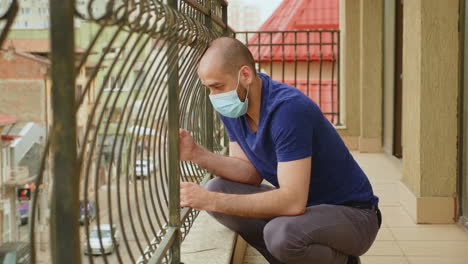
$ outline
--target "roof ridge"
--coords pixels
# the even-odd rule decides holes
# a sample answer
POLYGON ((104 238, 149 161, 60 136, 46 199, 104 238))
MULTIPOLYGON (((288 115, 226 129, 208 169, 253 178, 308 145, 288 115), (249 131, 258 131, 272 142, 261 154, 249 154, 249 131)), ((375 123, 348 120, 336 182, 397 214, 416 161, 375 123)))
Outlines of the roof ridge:
POLYGON ((322 26, 327 25, 326 28, 333 29, 338 26, 339 22, 335 21, 338 17, 339 0, 284 0, 274 11, 266 21, 259 27, 258 31, 277 30, 314 29, 314 24, 322 26), (305 28, 303 22, 300 20, 306 16, 306 20, 310 23, 310 28, 305 28), (303 10, 308 10, 307 14, 301 14, 303 10))

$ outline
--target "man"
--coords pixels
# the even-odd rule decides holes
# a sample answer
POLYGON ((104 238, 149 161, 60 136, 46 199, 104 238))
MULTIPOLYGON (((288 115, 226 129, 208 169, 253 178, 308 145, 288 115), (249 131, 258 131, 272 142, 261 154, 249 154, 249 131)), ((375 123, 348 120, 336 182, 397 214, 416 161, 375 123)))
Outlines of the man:
POLYGON ((256 73, 253 58, 247 47, 235 39, 225 37, 214 40, 199 62, 198 74, 203 85, 210 89, 210 99, 214 107, 220 114, 229 136, 229 157, 215 154, 196 144, 188 131, 180 129, 180 159, 197 163, 218 176, 208 182, 204 188, 192 183, 181 183, 181 206, 207 211, 222 224, 241 235, 250 245, 254 247, 271 263, 328 264, 360 263, 359 256, 365 253, 374 241, 380 225, 380 213, 377 207, 378 201, 366 176, 349 152, 335 129, 324 116, 318 106, 296 88, 274 81, 267 74, 256 73), (264 179, 274 186, 260 184, 264 179))

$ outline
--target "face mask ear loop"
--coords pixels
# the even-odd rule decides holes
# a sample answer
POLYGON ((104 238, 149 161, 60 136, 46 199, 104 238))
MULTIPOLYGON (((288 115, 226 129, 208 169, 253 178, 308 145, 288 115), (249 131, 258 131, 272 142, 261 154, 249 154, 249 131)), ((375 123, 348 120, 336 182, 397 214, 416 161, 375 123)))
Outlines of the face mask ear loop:
POLYGON ((247 91, 246 96, 244 102, 248 99, 248 95, 250 90, 250 85, 247 86, 247 91))
POLYGON ((240 71, 239 69, 238 76, 238 81, 236 87, 235 91, 236 89, 236 93, 239 86, 240 80, 240 71))

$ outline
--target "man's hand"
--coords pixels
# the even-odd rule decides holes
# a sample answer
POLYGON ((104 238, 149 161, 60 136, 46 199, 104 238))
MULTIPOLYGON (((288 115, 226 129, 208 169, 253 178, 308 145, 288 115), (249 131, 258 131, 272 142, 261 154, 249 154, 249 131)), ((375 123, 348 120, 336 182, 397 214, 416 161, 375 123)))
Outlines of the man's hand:
POLYGON ((195 142, 192 136, 189 131, 180 128, 179 131, 179 148, 180 160, 189 161, 193 161, 193 159, 198 146, 195 142))
POLYGON ((190 207, 198 210, 202 210, 213 211, 214 199, 213 201, 211 193, 201 186, 197 184, 189 182, 180 182, 180 207, 190 207))

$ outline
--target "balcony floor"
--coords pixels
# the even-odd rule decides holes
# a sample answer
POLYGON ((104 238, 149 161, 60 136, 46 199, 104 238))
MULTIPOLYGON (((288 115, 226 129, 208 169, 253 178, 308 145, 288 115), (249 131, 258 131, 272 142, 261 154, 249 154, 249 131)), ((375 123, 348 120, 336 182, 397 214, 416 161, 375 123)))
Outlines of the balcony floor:
MULTIPOLYGON (((398 201, 398 186, 401 175, 401 163, 385 154, 369 154, 353 152, 353 155, 369 177, 375 192, 380 199, 380 206, 383 216, 383 225, 371 249, 361 258, 362 264, 466 264, 468 257, 468 232, 456 225, 417 225, 398 201)), ((248 246, 244 260, 244 264, 265 264, 269 263, 254 249, 248 246)))

